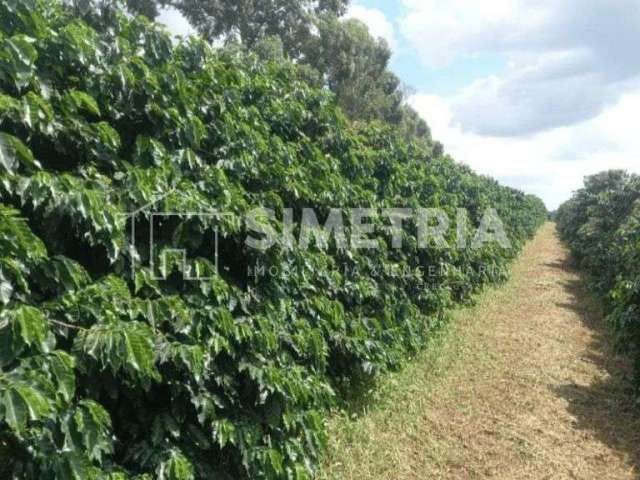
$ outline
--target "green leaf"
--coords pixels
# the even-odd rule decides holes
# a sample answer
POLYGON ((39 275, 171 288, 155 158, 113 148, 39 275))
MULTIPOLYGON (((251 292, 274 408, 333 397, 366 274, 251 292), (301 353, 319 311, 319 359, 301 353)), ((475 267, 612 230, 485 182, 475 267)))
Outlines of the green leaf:
POLYGON ((100 116, 101 112, 95 99, 85 92, 80 91, 76 90, 70 90, 67 94, 75 107, 79 111, 86 111, 96 116, 100 116))
POLYGON ((8 65, 4 66, 12 77, 17 88, 20 89, 27 85, 33 73, 36 60, 38 56, 38 52, 34 46, 35 39, 22 34, 19 34, 5 40, 4 48, 4 52, 0 51, 0 59, 4 56, 8 61, 8 65))
POLYGON ((23 305, 13 309, 5 309, 0 312, 0 360, 0 366, 9 364, 28 348, 32 348, 38 351, 46 351, 47 347, 46 338, 49 331, 49 325, 44 315, 37 309, 33 307, 23 305))
POLYGON ((271 467, 276 475, 281 475, 284 473, 283 462, 283 458, 282 454, 278 451, 274 449, 269 449, 268 454, 271 467))
MULTIPOLYGON (((114 373, 125 372, 132 378, 144 381, 159 380, 160 376, 155 364, 154 345, 155 336, 149 326, 136 322, 129 322, 117 321, 113 323, 93 325, 90 329, 79 332, 74 343, 74 351, 82 357, 87 359, 96 361, 99 370, 109 370, 114 373)), ((85 368, 91 365, 81 365, 85 368)))
POLYGON ((4 391, 0 405, 0 415, 13 431, 20 435, 24 433, 27 426, 27 421, 37 421, 42 419, 49 415, 51 408, 50 404, 41 392, 31 386, 20 382, 12 381, 12 379, 5 380, 0 377, 0 385, 2 385, 4 391))
POLYGON ((91 279, 89 275, 86 271, 79 263, 62 256, 54 256, 44 262, 42 262, 36 270, 36 275, 43 290, 53 292, 60 294, 79 289, 87 285, 91 279))
POLYGON ((157 480, 195 480, 194 467, 183 454, 175 450, 171 450, 168 455, 169 458, 160 463, 156 470, 157 480))
POLYGON ((3 399, 0 411, 3 411, 4 420, 6 421, 10 428, 19 433, 23 430, 26 424, 28 408, 25 401, 16 390, 6 390, 3 396, 3 399))
POLYGON ((48 135, 53 133, 53 127, 52 123, 55 115, 51 105, 43 98, 31 91, 21 98, 20 115, 23 123, 30 128, 48 135))
POLYGON ((214 438, 220 447, 220 448, 224 448, 228 443, 235 444, 236 440, 236 431, 235 426, 230 420, 224 419, 216 420, 212 423, 212 434, 214 438))
POLYGON ((199 345, 189 345, 181 344, 177 342, 162 345, 159 349, 158 356, 160 363, 166 363, 170 362, 181 367, 193 376, 196 381, 199 381, 204 371, 205 365, 205 360, 203 348, 199 345))
POLYGON ((12 53, 15 59, 20 63, 26 65, 32 65, 37 58, 38 54, 36 48, 34 47, 35 39, 29 37, 25 35, 17 35, 5 41, 8 48, 12 53))
POLYGON ((38 263, 45 259, 47 254, 47 250, 42 240, 33 233, 27 224, 26 219, 19 216, 20 212, 6 207, 0 203, 0 253, 0 260, 6 255, 14 258, 4 259, 4 267, 15 272, 16 269, 21 271, 25 271, 25 264, 38 263))
POLYGON ((75 358, 65 352, 57 350, 51 353, 48 357, 48 359, 51 371, 57 383, 57 391, 62 397, 65 403, 69 403, 75 395, 76 387, 76 378, 74 370, 75 364, 75 358))
POLYGON ((13 291, 13 287, 10 282, 3 278, 2 272, 0 269, 0 303, 4 304, 4 305, 8 304, 11 298, 13 291))
POLYGON ((4 132, 0 132, 0 167, 9 173, 15 173, 21 164, 23 164, 30 167, 41 168, 39 163, 34 158, 30 150, 17 138, 4 132))
POLYGON ((68 423, 64 428, 66 436, 65 443, 72 448, 75 446, 80 448, 87 456, 91 460, 101 462, 104 455, 107 455, 113 452, 113 444, 111 434, 111 419, 107 411, 99 404, 91 400, 81 400, 73 410, 68 423))

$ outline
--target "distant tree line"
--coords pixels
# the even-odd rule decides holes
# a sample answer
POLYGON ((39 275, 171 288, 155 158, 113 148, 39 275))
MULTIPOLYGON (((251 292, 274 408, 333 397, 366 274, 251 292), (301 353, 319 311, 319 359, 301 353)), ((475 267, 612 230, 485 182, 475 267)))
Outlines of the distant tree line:
MULTIPOLYGON (((348 0, 127 0, 128 7, 133 12, 155 19, 163 7, 172 7, 178 10, 203 37, 211 41, 221 42, 229 48, 244 48, 252 50, 265 59, 289 59, 299 66, 300 75, 312 85, 329 88, 335 95, 338 103, 351 120, 378 120, 397 126, 407 138, 421 139, 431 144, 431 132, 426 122, 407 104, 401 81, 388 67, 392 53, 385 39, 372 37, 366 25, 357 20, 342 18, 348 6, 348 0)), ((434 146, 441 151, 441 144, 434 146)))

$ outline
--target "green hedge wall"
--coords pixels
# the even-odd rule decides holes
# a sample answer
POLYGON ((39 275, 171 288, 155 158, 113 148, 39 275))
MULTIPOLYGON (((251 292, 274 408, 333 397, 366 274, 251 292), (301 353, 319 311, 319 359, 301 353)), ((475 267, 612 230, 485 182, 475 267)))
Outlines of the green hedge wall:
POLYGON ((580 267, 590 275, 591 284, 602 299, 620 346, 634 353, 640 368, 640 260, 640 177, 620 170, 603 172, 586 178, 583 187, 574 194, 572 198, 560 207, 557 216, 557 226, 562 238, 567 242, 580 267))
POLYGON ((67 479, 311 478, 324 443, 322 412, 336 403, 338 389, 400 365, 445 318, 446 311, 484 285, 504 279, 504 267, 545 218, 543 202, 481 176, 422 145, 408 143, 392 128, 378 124, 349 126, 328 92, 298 82, 294 64, 261 64, 251 56, 218 51, 196 38, 173 45, 168 33, 143 18, 128 18, 115 7, 46 0, 0 0, 0 473, 0 478, 67 479), (301 249, 278 244, 264 252, 246 248, 243 215, 260 205, 278 212, 271 225, 281 229, 283 208, 312 208, 325 215, 331 208, 440 207, 454 217, 458 208, 468 208, 470 224, 477 227, 486 207, 496 208, 515 247, 507 251, 493 242, 478 249, 417 249, 414 223, 408 226, 403 250, 394 250, 382 239, 377 250, 301 249), (211 276, 208 281, 186 282, 176 262, 166 280, 156 280, 149 267, 151 212, 143 208, 135 218, 127 215, 152 202, 162 212, 209 212, 213 208, 229 213, 221 219, 201 216, 168 218, 155 229, 157 248, 188 245, 192 267, 211 276), (420 274, 395 276, 389 267, 415 268, 433 265, 455 266, 426 286, 420 274), (262 276, 247 284, 246 269, 257 262, 294 273, 262 276), (220 235, 219 274, 208 256, 214 227, 220 235), (135 249, 127 242, 134 226, 135 249))

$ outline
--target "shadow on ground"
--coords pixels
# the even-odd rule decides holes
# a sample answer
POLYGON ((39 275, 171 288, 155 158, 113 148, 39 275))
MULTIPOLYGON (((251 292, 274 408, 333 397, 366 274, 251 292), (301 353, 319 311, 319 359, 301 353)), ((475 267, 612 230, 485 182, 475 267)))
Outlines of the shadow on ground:
POLYGON ((592 433, 628 462, 634 469, 637 478, 640 478, 640 405, 636 402, 634 393, 632 363, 629 358, 616 352, 613 342, 613 336, 593 295, 588 292, 584 278, 577 272, 571 262, 547 262, 546 267, 556 268, 577 275, 578 279, 564 282, 563 286, 571 301, 563 303, 557 303, 557 307, 574 311, 588 329, 592 330, 593 336, 589 348, 585 353, 583 359, 594 364, 605 373, 600 379, 589 385, 567 384, 552 386, 554 393, 568 402, 568 410, 575 418, 575 427, 592 433))

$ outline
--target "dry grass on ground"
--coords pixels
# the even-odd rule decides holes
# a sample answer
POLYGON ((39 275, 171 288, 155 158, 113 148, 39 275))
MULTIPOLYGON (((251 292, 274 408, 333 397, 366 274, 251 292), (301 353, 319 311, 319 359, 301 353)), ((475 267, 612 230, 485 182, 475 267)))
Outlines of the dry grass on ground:
POLYGON ((375 398, 355 414, 338 414, 329 421, 330 449, 320 479, 379 480, 457 478, 536 479, 631 479, 640 476, 640 419, 631 393, 630 368, 626 359, 614 353, 605 324, 579 276, 567 263, 567 252, 557 240, 553 224, 547 224, 514 264, 511 279, 504 287, 484 293, 475 307, 458 311, 450 326, 442 332, 425 353, 399 374, 387 376, 376 389, 375 398))

